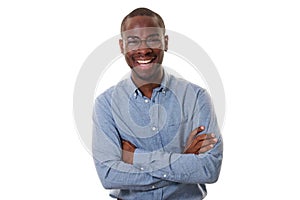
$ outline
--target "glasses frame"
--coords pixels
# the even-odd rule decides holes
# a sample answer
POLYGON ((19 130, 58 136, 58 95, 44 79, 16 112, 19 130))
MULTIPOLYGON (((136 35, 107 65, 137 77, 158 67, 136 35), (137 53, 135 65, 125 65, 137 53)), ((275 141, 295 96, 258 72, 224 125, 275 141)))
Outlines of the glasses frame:
POLYGON ((131 51, 140 49, 141 44, 142 46, 143 41, 144 43, 147 47, 147 48, 156 49, 163 49, 164 43, 164 41, 165 35, 156 34, 154 34, 147 36, 146 39, 141 39, 140 37, 136 36, 128 36, 127 39, 123 38, 122 37, 124 47, 127 51, 131 51), (139 44, 133 45, 131 48, 128 44, 129 42, 127 41, 131 38, 133 39, 131 40, 137 39, 138 43, 139 44), (157 45, 152 45, 148 43, 152 40, 150 39, 153 38, 155 37, 155 39, 159 39, 159 44, 157 45), (157 37, 155 36, 157 35, 157 37))

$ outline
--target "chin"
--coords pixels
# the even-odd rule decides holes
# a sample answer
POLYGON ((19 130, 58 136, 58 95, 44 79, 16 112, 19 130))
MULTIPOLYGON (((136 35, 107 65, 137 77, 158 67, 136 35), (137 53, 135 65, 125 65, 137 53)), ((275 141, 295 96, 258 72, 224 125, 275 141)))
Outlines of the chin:
POLYGON ((132 68, 132 69, 134 72, 135 76, 142 80, 147 81, 152 81, 157 79, 160 74, 160 70, 162 69, 161 64, 155 63, 150 63, 152 64, 147 64, 137 65, 132 68))

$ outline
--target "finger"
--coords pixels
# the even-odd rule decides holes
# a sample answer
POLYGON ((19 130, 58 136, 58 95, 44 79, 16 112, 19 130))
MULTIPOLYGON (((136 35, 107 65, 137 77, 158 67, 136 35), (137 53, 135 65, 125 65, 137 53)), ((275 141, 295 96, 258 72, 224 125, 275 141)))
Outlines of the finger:
POLYGON ((206 146, 212 144, 213 144, 213 145, 217 143, 217 138, 213 137, 211 136, 213 135, 203 134, 198 136, 197 136, 193 142, 196 142, 195 145, 196 146, 200 148, 202 147, 200 146, 206 146))
POLYGON ((204 146, 211 144, 215 144, 217 141, 216 137, 215 139, 215 134, 211 133, 213 134, 202 134, 195 137, 192 141, 192 143, 191 141, 189 146, 188 144, 188 148, 195 148, 192 146, 195 146, 197 148, 201 148, 201 145, 204 146))
POLYGON ((198 133, 202 132, 205 128, 204 126, 200 126, 198 127, 191 132, 188 138, 187 143, 188 144, 192 143, 193 140, 198 133))
POLYGON ((199 154, 204 153, 212 149, 214 145, 211 145, 213 144, 200 148, 201 149, 197 152, 199 152, 199 154))
POLYGON ((187 153, 192 153, 196 154, 203 153, 209 150, 214 147, 214 146, 217 142, 218 141, 214 134, 202 134, 198 136, 197 136, 185 150, 184 152, 187 153))
POLYGON ((122 141, 122 148, 123 150, 127 150, 130 149, 130 144, 129 146, 128 142, 124 141, 122 141))
POLYGON ((126 140, 122 140, 122 144, 127 144, 130 143, 126 140))
POLYGON ((124 144, 134 147, 136 146, 134 145, 130 142, 126 140, 122 140, 122 144, 124 144))
POLYGON ((124 147, 125 146, 129 146, 129 142, 124 140, 122 140, 122 146, 124 147))
POLYGON ((217 138, 213 138, 211 139, 207 139, 202 142, 202 147, 207 146, 213 144, 211 145, 215 145, 217 142, 218 141, 217 138))
POLYGON ((191 132, 190 137, 193 138, 199 133, 203 131, 205 128, 204 126, 200 126, 198 127, 191 132))
POLYGON ((210 140, 217 142, 217 138, 216 138, 215 134, 211 133, 212 134, 202 134, 196 137, 195 139, 198 141, 207 140, 207 141, 210 140))
POLYGON ((127 150, 132 150, 136 148, 135 145, 131 144, 129 141, 123 140, 122 141, 122 149, 127 150))
POLYGON ((197 129, 197 133, 203 132, 202 131, 206 128, 204 126, 199 126, 197 129))
POLYGON ((209 139, 198 142, 195 147, 196 149, 197 147, 198 151, 202 153, 207 151, 207 149, 209 149, 213 148, 216 143, 217 143, 217 139, 215 138, 211 139, 209 139))
POLYGON ((184 152, 189 153, 197 153, 201 147, 202 146, 202 142, 203 142, 206 136, 206 134, 202 134, 204 135, 199 136, 196 138, 186 147, 184 152))
POLYGON ((206 141, 207 135, 208 134, 202 134, 200 135, 195 137, 192 142, 191 145, 191 146, 195 146, 199 143, 204 141, 205 139, 206 141))
POLYGON ((207 138, 206 134, 202 134, 202 135, 197 136, 193 141, 189 147, 191 149, 196 150, 194 151, 198 151, 202 148, 209 145, 213 145, 217 142, 216 138, 208 139, 207 138))
POLYGON ((123 152, 128 152, 133 153, 135 150, 136 149, 128 146, 127 146, 123 148, 122 149, 123 152))
POLYGON ((199 135, 194 138, 194 142, 196 142, 196 143, 207 139, 208 135, 206 134, 202 134, 200 135, 199 135))
POLYGON ((209 133, 211 134, 207 134, 207 139, 211 139, 216 138, 216 135, 213 133, 209 133))

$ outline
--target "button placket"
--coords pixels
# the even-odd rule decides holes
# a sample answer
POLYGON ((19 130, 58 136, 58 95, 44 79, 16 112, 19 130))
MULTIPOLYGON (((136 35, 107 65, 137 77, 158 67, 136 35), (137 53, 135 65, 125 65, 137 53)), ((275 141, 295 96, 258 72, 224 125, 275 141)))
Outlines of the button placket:
POLYGON ((158 129, 154 126, 150 129, 152 129, 152 131, 156 131, 158 129))

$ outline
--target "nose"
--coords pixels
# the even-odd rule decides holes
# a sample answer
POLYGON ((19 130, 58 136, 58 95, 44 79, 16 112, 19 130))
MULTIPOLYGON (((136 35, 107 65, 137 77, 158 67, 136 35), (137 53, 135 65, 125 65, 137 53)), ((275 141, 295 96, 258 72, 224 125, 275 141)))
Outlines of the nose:
POLYGON ((147 45, 146 40, 141 40, 141 42, 139 46, 136 50, 138 53, 145 54, 153 52, 152 51, 152 49, 147 45))
POLYGON ((149 48, 149 47, 146 42, 146 40, 141 40, 140 43, 139 48, 149 48))

